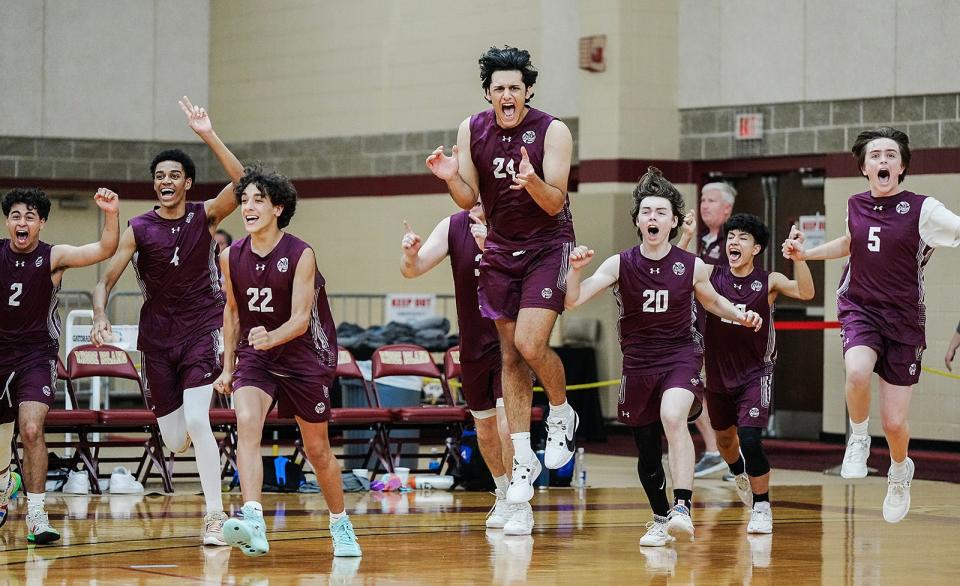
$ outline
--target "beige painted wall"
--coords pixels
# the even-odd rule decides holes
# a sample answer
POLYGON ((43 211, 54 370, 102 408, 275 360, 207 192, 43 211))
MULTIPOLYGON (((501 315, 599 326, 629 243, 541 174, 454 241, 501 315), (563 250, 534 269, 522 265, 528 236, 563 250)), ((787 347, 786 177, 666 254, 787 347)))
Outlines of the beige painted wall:
MULTIPOLYGON (((936 251, 925 269, 927 320, 927 349, 923 358, 923 365, 942 370, 946 346, 960 319, 960 307, 957 303, 957 292, 960 287, 960 250, 945 249, 936 251)), ((924 371, 914 391, 910 416, 911 435, 916 438, 960 441, 960 395, 957 381, 924 371)), ((825 332, 823 431, 844 434, 846 419, 844 396, 844 374, 840 341, 837 330, 825 332)), ((856 178, 826 180, 824 194, 826 207, 828 240, 843 234, 847 199, 852 194, 866 190, 866 181, 856 178)), ((908 176, 904 184, 905 189, 934 196, 955 212, 960 210, 960 174, 908 176)), ((826 320, 836 320, 836 289, 845 262, 841 260, 827 261, 825 273, 826 291, 825 300, 826 320)), ((875 375, 871 408, 870 430, 872 435, 882 435, 875 375)))

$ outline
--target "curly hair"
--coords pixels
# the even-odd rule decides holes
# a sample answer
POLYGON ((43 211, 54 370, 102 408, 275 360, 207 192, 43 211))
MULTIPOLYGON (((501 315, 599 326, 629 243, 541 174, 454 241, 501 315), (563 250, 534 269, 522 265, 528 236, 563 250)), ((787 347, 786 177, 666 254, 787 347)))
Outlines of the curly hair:
POLYGON ((3 198, 2 203, 2 212, 5 217, 9 216, 10 211, 15 204, 20 203, 26 204, 27 208, 36 210, 40 218, 44 221, 48 219, 51 207, 51 203, 45 192, 37 188, 15 188, 7 193, 3 198))
MULTIPOLYGON (((532 66, 530 55, 528 51, 505 45, 503 48, 491 47, 479 58, 481 83, 485 92, 489 90, 494 72, 499 71, 520 71, 524 85, 528 88, 537 83, 538 71, 532 66)), ((531 93, 524 103, 529 103, 535 94, 531 93)))
POLYGON ((254 184, 263 193, 267 195, 274 206, 282 206, 283 210, 278 219, 278 225, 282 230, 289 224, 296 211, 297 192, 289 178, 273 171, 266 170, 259 165, 245 167, 243 175, 234 189, 237 203, 241 205, 243 193, 249 185, 254 184))
POLYGON ((156 155, 150 164, 151 179, 152 178, 159 163, 167 161, 179 162, 183 167, 187 179, 195 180, 196 174, 196 170, 195 163, 189 155, 180 149, 170 149, 162 151, 156 155))
POLYGON ((891 127, 884 126, 876 129, 868 130, 859 133, 851 149, 851 151, 858 161, 859 169, 863 169, 867 153, 866 150, 868 144, 872 141, 881 138, 887 138, 892 140, 897 143, 899 148, 904 170, 898 177, 898 183, 902 182, 906 175, 911 157, 911 153, 909 145, 909 139, 906 133, 891 127))
MULTIPOLYGON (((670 202, 674 216, 678 219, 677 225, 671 229, 669 240, 673 240, 680 230, 680 226, 684 213, 684 202, 682 196, 673 184, 666 179, 658 168, 650 166, 647 171, 640 179, 633 192, 634 206, 630 214, 633 225, 636 226, 637 220, 641 207, 642 200, 646 197, 661 197, 666 199, 670 202)), ((638 227, 638 236, 642 234, 638 227)))
POLYGON ((730 217, 722 226, 722 236, 725 241, 727 234, 732 230, 738 230, 742 232, 749 233, 757 244, 761 246, 760 255, 765 251, 769 243, 770 234, 768 229, 759 217, 753 214, 739 213, 730 217))

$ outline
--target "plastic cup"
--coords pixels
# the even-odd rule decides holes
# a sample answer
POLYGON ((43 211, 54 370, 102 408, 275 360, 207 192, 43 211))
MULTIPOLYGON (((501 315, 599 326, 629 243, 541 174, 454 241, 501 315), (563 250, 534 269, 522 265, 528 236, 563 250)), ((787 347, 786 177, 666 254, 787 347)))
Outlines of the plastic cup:
POLYGON ((399 477, 402 486, 405 486, 409 477, 410 469, 406 467, 395 467, 394 472, 399 477))

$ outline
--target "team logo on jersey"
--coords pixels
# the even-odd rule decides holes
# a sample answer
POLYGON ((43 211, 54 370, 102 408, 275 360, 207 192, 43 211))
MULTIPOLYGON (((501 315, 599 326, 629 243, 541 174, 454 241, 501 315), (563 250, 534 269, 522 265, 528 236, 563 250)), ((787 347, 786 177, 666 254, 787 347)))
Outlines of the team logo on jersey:
POLYGON ((756 280, 751 283, 751 289, 756 292, 759 292, 762 288, 762 283, 758 280, 756 280))
POLYGON ((750 417, 755 418, 759 416, 759 409, 755 407, 754 407, 750 409, 749 413, 750 417))
POLYGON ((287 272, 289 267, 289 261, 287 257, 282 257, 277 263, 277 269, 282 273, 287 272))
POLYGON ((522 139, 525 144, 529 144, 533 143, 536 139, 536 133, 530 129, 522 134, 522 139))
POLYGON ((910 210, 910 206, 909 202, 904 201, 900 201, 895 208, 897 212, 902 215, 907 214, 910 210))
POLYGON ((315 407, 315 412, 318 414, 322 414, 325 412, 326 408, 324 404, 325 403, 317 403, 315 407))
POLYGON ((194 212, 189 212, 187 216, 186 217, 185 222, 189 224, 194 216, 194 212))
POLYGON ((52 394, 51 388, 48 386, 43 386, 42 391, 45 396, 51 396, 52 394))
POLYGON ((266 264, 255 264, 255 268, 257 271, 261 271, 265 270, 266 264))
POLYGON ((37 257, 35 261, 35 267, 40 267, 43 263, 43 258, 41 257, 37 257))
POLYGON ((700 384, 700 379, 695 377, 696 378, 691 378, 690 381, 692 385, 696 386, 700 384))
POLYGON ((680 276, 684 275, 685 271, 685 265, 681 262, 675 262, 672 268, 675 275, 680 276))
POLYGON ((15 261, 15 267, 24 267, 26 263, 24 262, 26 261, 15 261))
POLYGON ((541 295, 544 299, 548 299, 552 298, 553 294, 553 290, 549 288, 545 288, 541 291, 541 295))
POLYGON ((660 268, 658 267, 651 267, 650 270, 650 274, 659 274, 660 272, 660 268))
POLYGON ((912 363, 909 368, 909 374, 912 376, 916 375, 917 367, 916 363, 912 363))

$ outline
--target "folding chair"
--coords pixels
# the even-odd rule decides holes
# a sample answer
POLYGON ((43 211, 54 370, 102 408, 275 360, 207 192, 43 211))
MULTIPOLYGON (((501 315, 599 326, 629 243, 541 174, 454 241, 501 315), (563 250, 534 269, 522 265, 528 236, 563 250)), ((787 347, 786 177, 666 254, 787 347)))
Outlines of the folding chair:
MULTIPOLYGON (((442 375, 426 349, 415 344, 394 344, 380 347, 374 351, 372 358, 372 386, 378 406, 380 402, 377 379, 387 376, 403 376, 408 375, 435 378, 441 381, 443 391, 442 395, 446 404, 441 406, 418 406, 395 408, 391 409, 393 423, 392 428, 403 427, 413 427, 422 430, 441 430, 445 436, 443 443, 445 449, 442 461, 450 465, 459 464, 459 439, 462 433, 463 425, 468 419, 467 409, 456 406, 442 375)), ((403 440, 393 439, 398 445, 394 459, 398 461, 401 453, 403 440)))
POLYGON ((358 380, 363 390, 367 405, 366 407, 347 407, 335 408, 331 410, 330 426, 345 430, 369 430, 373 435, 367 440, 352 441, 346 438, 340 439, 343 444, 367 442, 367 451, 363 461, 363 468, 368 468, 372 457, 388 472, 393 472, 393 464, 390 458, 389 437, 389 427, 392 417, 390 409, 380 407, 378 398, 371 387, 366 381, 353 355, 343 347, 338 347, 338 362, 335 374, 336 378, 358 380))
MULTIPOLYGON (((152 467, 156 467, 166 492, 173 492, 172 471, 164 462, 163 447, 156 418, 152 411, 147 407, 139 409, 104 409, 100 411, 97 432, 143 432, 148 436, 145 440, 122 438, 101 439, 95 446, 92 465, 99 476, 98 462, 114 462, 129 460, 124 458, 100 458, 100 448, 139 446, 143 449, 135 475, 144 482, 152 473, 152 467)), ((111 377, 131 380, 137 384, 145 405, 149 406, 142 381, 130 357, 124 350, 110 345, 96 346, 88 344, 76 347, 67 355, 67 370, 72 381, 92 377, 111 377)))

